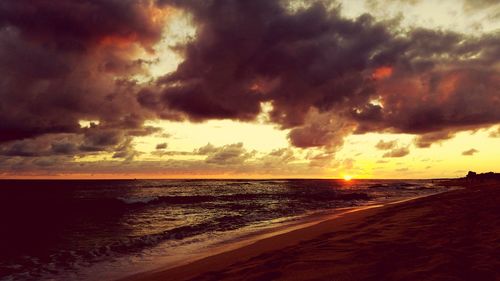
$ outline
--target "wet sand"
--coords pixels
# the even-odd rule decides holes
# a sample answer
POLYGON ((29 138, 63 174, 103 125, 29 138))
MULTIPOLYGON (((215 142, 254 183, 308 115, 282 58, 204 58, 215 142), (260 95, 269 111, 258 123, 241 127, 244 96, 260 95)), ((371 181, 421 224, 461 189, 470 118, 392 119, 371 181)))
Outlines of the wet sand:
POLYGON ((131 276, 122 280, 301 280, 500 280, 500 183, 486 183, 467 187, 467 188, 400 203, 348 213, 321 223, 263 239, 244 247, 214 255, 191 263, 174 268, 143 273, 131 276))

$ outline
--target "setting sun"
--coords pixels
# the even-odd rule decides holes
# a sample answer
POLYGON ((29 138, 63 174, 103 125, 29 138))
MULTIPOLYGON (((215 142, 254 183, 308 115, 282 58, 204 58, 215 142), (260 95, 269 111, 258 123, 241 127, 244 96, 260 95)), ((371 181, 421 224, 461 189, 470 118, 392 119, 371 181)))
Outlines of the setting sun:
POLYGON ((350 181, 352 178, 352 176, 350 175, 344 175, 343 178, 345 181, 350 181))

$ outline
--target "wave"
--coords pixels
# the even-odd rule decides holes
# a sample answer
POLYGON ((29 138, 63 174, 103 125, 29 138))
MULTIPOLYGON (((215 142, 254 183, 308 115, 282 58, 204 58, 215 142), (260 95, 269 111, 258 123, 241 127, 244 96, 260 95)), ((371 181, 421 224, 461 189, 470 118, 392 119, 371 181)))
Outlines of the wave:
POLYGON ((241 194, 221 195, 217 196, 213 195, 172 196, 160 196, 138 197, 119 197, 115 199, 119 202, 130 205, 138 206, 152 204, 158 204, 162 203, 169 204, 192 204, 210 202, 230 202, 253 201, 268 199, 295 199, 303 201, 311 201, 346 200, 369 200, 371 197, 366 193, 327 193, 305 194, 300 193, 294 194, 257 193, 259 194, 241 194))
POLYGON ((148 203, 154 201, 158 199, 158 196, 151 196, 149 197, 136 197, 132 198, 118 197, 117 199, 127 204, 146 203, 148 203))
POLYGON ((371 189, 377 189, 375 188, 384 189, 388 189, 407 190, 422 190, 436 187, 434 184, 430 183, 421 183, 401 182, 396 182, 394 183, 379 183, 368 186, 371 189))

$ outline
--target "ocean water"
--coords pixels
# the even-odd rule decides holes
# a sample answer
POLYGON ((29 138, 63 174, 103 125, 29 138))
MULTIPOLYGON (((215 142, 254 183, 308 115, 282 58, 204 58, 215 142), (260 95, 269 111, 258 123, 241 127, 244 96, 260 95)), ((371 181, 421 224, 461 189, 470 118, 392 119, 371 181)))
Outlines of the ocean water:
POLYGON ((374 204, 436 193, 448 190, 435 180, 355 180, 348 182, 337 180, 164 180, 20 181, 2 180, 0 187, 0 280, 106 280, 157 267, 161 264, 172 264, 207 251, 266 229, 293 222, 318 213, 327 213, 336 209, 374 204))

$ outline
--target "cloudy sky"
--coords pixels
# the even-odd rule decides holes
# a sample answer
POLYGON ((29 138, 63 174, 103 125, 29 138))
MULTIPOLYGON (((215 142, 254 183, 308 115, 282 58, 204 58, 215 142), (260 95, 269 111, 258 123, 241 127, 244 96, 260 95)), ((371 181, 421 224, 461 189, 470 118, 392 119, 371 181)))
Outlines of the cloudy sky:
POLYGON ((469 169, 481 172, 499 169, 500 151, 500 2, 493 0, 432 1, 418 0, 315 1, 229 0, 72 0, 58 1, 2 0, 0 4, 0 177, 5 178, 232 178, 309 177, 334 178, 349 175, 359 178, 423 178, 463 176, 469 169))

